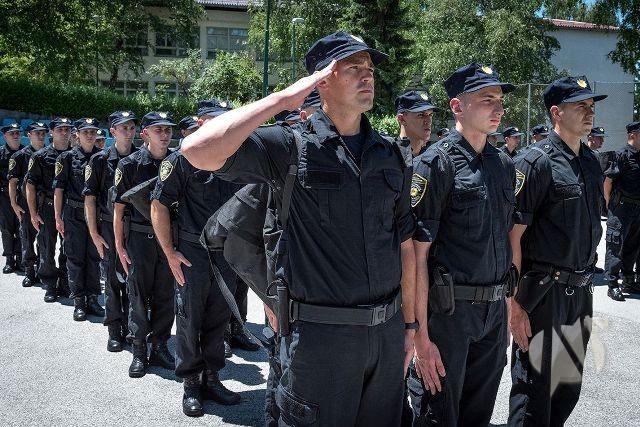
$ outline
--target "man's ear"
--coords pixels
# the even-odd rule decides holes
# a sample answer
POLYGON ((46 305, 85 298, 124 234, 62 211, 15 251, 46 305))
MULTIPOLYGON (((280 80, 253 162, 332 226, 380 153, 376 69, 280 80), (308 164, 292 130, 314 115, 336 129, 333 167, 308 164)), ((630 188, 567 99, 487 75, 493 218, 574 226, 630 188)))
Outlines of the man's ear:
POLYGON ((449 105, 454 115, 456 114, 460 114, 462 113, 462 109, 461 104, 462 106, 462 101, 458 98, 453 98, 449 101, 449 105))
POLYGON ((402 126, 406 124, 406 121, 403 114, 402 113, 398 113, 396 117, 397 120, 400 125, 402 126))

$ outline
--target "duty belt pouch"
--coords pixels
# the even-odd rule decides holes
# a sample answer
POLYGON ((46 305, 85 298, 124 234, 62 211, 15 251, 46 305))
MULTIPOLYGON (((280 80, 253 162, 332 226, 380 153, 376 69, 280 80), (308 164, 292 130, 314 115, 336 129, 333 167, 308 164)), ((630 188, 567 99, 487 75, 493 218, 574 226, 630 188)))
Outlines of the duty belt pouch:
POLYGON ((455 309, 454 288, 453 280, 451 274, 443 266, 437 266, 431 270, 431 276, 429 294, 429 308, 432 313, 442 314, 448 316, 453 314, 455 309))
POLYGON ((521 277, 515 298, 516 302, 518 302, 527 313, 531 313, 542 300, 548 291, 550 290, 554 283, 550 275, 544 272, 536 271, 529 271, 521 277))

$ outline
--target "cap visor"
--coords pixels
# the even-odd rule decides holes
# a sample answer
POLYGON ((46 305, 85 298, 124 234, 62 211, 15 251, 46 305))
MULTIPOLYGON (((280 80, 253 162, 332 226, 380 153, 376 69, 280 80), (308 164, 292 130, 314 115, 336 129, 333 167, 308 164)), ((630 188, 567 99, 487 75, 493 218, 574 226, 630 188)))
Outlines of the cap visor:
POLYGON ((41 127, 37 126, 38 127, 33 127, 27 131, 29 131, 29 132, 41 130, 47 130, 49 129, 45 127, 41 127))
POLYGON ((561 102, 564 103, 571 103, 578 102, 589 99, 593 99, 595 103, 596 102, 603 100, 609 96, 607 95, 603 95, 592 93, 585 93, 581 94, 576 94, 576 95, 566 99, 561 102))
POLYGON ((196 124, 194 124, 186 128, 186 130, 194 129, 195 128, 199 128, 199 126, 196 122, 196 124))
POLYGON ((424 105, 418 106, 408 109, 400 110, 400 112, 421 112, 425 111, 432 110, 435 112, 438 112, 442 110, 430 104, 428 105, 424 105))
POLYGON ((130 118, 127 119, 117 120, 112 123, 110 127, 114 127, 131 121, 132 122, 136 123, 136 119, 130 118))
POLYGON ((333 60, 339 61, 347 58, 361 52, 368 52, 374 65, 378 65, 388 59, 388 55, 377 50, 372 48, 357 47, 352 49, 345 51, 333 57, 330 57, 321 62, 316 65, 316 71, 321 69, 329 65, 329 63, 333 60))
POLYGON ((490 82, 478 86, 464 92, 462 93, 468 93, 475 92, 482 89, 489 87, 500 86, 502 89, 503 94, 505 94, 511 92, 516 88, 513 84, 498 82, 490 82))
POLYGON ((172 122, 168 121, 161 121, 159 122, 154 122, 156 123, 146 125, 145 128, 147 128, 155 126, 176 126, 176 124, 172 122))
POLYGON ((93 129, 99 130, 100 128, 96 126, 91 125, 89 126, 83 126, 77 129, 78 130, 93 129))

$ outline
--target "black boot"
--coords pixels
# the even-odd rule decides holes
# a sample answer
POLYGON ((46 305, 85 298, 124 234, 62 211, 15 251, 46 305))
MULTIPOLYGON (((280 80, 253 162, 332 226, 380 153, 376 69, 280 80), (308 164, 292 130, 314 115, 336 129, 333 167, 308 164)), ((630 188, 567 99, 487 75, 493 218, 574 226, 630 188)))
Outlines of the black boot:
POLYGON ((621 291, 629 293, 640 293, 640 288, 639 277, 634 274, 627 274, 624 278, 621 287, 621 291))
POLYGON ((201 391, 201 382, 200 373, 184 378, 184 392, 182 402, 182 409, 184 414, 191 417, 198 417, 203 415, 203 411, 201 391))
POLYGON ((91 295, 87 297, 87 313, 90 314, 100 317, 104 317, 105 313, 104 309, 103 308, 98 302, 98 297, 94 295, 91 295))
POLYGON ((74 310, 73 317, 74 321, 85 321, 86 319, 86 304, 85 297, 76 297, 78 298, 74 298, 74 305, 75 309, 74 310))
POLYGON ((618 284, 617 280, 611 280, 608 284, 609 290, 608 288, 607 294, 609 297, 615 301, 625 301, 625 298, 623 294, 622 290, 618 285, 618 284))
POLYGON ((37 281, 35 273, 35 270, 32 268, 27 268, 25 274, 25 276, 22 282, 22 286, 25 287, 30 287, 34 285, 37 281))
POLYGON ((46 290, 45 294, 44 299, 45 302, 50 303, 55 302, 57 299, 57 290, 55 282, 54 283, 50 283, 46 285, 46 290))
POLYGON ((65 298, 69 298, 70 294, 71 294, 69 286, 68 281, 66 278, 60 277, 57 282, 58 292, 58 296, 61 297, 65 298))
POLYGON ((4 275, 5 274, 9 274, 14 272, 16 268, 15 258, 12 256, 8 256, 6 259, 6 264, 2 271, 4 275))
POLYGON ((231 334, 230 338, 229 343, 232 348, 237 348, 248 351, 256 351, 260 348, 259 345, 254 342, 251 337, 246 334, 242 326, 236 322, 234 320, 231 324, 231 334))
POLYGON ((123 350, 124 338, 122 335, 121 327, 121 323, 112 323, 108 325, 108 330, 109 336, 107 346, 107 351, 112 352, 120 352, 123 350))
POLYGON ((138 340, 134 340, 132 345, 133 359, 129 368, 129 376, 132 378, 139 378, 143 377, 146 373, 147 363, 147 348, 146 341, 138 340))
POLYGON ((152 348, 149 359, 149 364, 159 366, 169 370, 175 370, 175 359, 173 355, 169 352, 166 341, 159 342, 153 342, 152 348))
POLYGON ((205 382, 202 389, 204 399, 211 400, 224 405, 234 405, 240 403, 241 397, 239 394, 228 389, 220 382, 217 371, 205 370, 205 382))

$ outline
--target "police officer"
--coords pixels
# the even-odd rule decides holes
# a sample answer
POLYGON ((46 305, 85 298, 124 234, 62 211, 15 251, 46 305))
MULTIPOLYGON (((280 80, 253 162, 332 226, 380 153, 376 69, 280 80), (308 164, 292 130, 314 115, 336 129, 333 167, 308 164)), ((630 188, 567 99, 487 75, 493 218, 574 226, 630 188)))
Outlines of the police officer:
POLYGON ((160 164, 167 155, 174 124, 169 112, 150 112, 143 117, 144 135, 149 145, 120 160, 114 175, 114 231, 116 251, 127 276, 127 287, 130 305, 129 316, 129 334, 132 339, 133 359, 129 369, 129 376, 133 378, 144 377, 148 363, 172 370, 175 368, 175 360, 167 348, 167 341, 170 337, 174 310, 173 298, 174 296, 171 272, 165 256, 157 242, 150 221, 139 211, 121 199, 123 194, 135 186, 158 176, 160 164), (152 350, 147 360, 147 336, 151 336, 152 350))
POLYGON ((415 339, 416 357, 408 382, 415 425, 435 424, 448 426, 489 424, 503 369, 506 364, 507 335, 505 294, 508 290, 512 256, 507 235, 513 221, 514 168, 511 159, 487 141, 487 135, 496 130, 504 113, 503 96, 514 89, 513 85, 501 82, 497 72, 492 67, 473 63, 456 70, 444 83, 457 126, 447 136, 415 159, 411 198, 417 225, 415 237, 417 270, 416 316, 421 324, 415 339), (427 321, 427 303, 431 312, 427 321))
POLYGON ((65 287, 67 279, 66 259, 62 242, 58 261, 58 265, 56 269, 55 254, 57 233, 53 202, 53 180, 55 175, 56 161, 58 156, 69 149, 69 142, 70 134, 73 124, 70 119, 63 117, 54 119, 50 123, 51 144, 34 153, 31 157, 25 178, 27 199, 32 225, 37 231, 37 243, 40 260, 37 273, 46 289, 44 302, 54 302, 60 296, 67 294, 65 287))
POLYGON ((505 128, 501 135, 504 137, 504 145, 499 149, 513 159, 518 153, 518 148, 521 142, 521 138, 523 134, 517 127, 510 126, 510 127, 505 128))
POLYGON ((181 137, 179 145, 180 146, 183 139, 190 134, 196 131, 199 127, 198 120, 198 116, 186 116, 179 121, 178 126, 179 132, 180 130, 181 137))
POLYGON ((514 340, 512 359, 512 382, 508 426, 555 426, 564 424, 578 401, 581 387, 584 356, 590 334, 590 319, 592 315, 592 276, 597 247, 602 234, 599 210, 594 208, 601 198, 603 177, 599 164, 593 153, 580 139, 588 135, 593 124, 595 102, 607 97, 593 93, 585 76, 559 78, 545 88, 543 99, 554 128, 546 139, 536 143, 516 161, 516 223, 510 234, 515 263, 522 275, 516 295, 511 299, 509 324, 514 340))
POLYGON ((440 129, 436 132, 436 135, 438 139, 439 140, 448 135, 450 131, 450 129, 445 127, 440 129))
POLYGON ((588 136, 587 144, 593 151, 597 151, 601 149, 604 143, 604 138, 606 135, 605 131, 603 127, 593 127, 591 131, 588 136))
POLYGON ((531 129, 531 136, 534 142, 538 142, 548 137, 549 133, 548 127, 546 125, 542 124, 538 124, 531 129))
POLYGON ((20 235, 19 226, 19 221, 12 208, 9 192, 9 183, 8 174, 11 163, 11 158, 17 151, 21 149, 21 129, 17 122, 1 127, 0 129, 7 143, 0 148, 0 231, 2 239, 3 251, 3 255, 6 259, 6 263, 2 271, 5 275, 22 268, 20 235))
POLYGON ((14 212, 20 223, 20 231, 22 258, 25 274, 22 284, 23 287, 29 287, 36 283, 37 279, 35 271, 38 258, 34 249, 34 243, 36 236, 36 231, 31 222, 30 217, 29 210, 26 199, 24 178, 27 172, 28 165, 32 154, 44 147, 45 140, 48 130, 48 126, 42 122, 32 122, 25 130, 30 142, 30 144, 14 153, 11 158, 9 164, 9 169, 7 177, 9 181, 9 192, 11 204, 14 212))
MULTIPOLYGON (((166 256, 176 282, 176 376, 184 378, 183 412, 190 417, 203 415, 202 397, 227 405, 240 403, 240 395, 227 389, 220 381, 218 371, 225 366, 224 333, 229 322, 230 310, 221 292, 209 263, 209 253, 199 242, 200 235, 210 216, 239 189, 237 185, 220 180, 212 172, 196 169, 177 151, 168 156, 160 166, 159 179, 151 196, 152 200, 151 212, 153 225, 159 242, 166 256), (172 235, 171 208, 177 203, 177 219, 174 223, 172 235), (201 375, 204 371, 206 379, 202 385, 201 375)), ((214 261, 228 284, 233 286, 236 276, 220 254, 215 255, 214 261)), ((212 108, 200 108, 201 120, 205 121, 232 109, 216 103, 212 108)))
POLYGON ((103 130, 102 129, 98 129, 96 133, 96 137, 95 146, 100 150, 104 149, 106 142, 106 137, 103 130))
POLYGON ((134 113, 130 111, 116 111, 109 116, 110 133, 115 136, 115 143, 110 147, 92 156, 85 172, 85 186, 83 192, 85 199, 85 214, 90 235, 100 257, 106 260, 105 303, 105 314, 103 323, 108 329, 107 351, 118 352, 122 351, 125 339, 128 334, 128 323, 129 301, 126 288, 125 272, 116 257, 113 222, 113 203, 109 200, 110 190, 114 184, 114 175, 119 161, 138 149, 133 144, 136 128, 137 119, 134 113))
POLYGON ((605 279, 609 283, 608 296, 617 301, 625 301, 623 291, 636 293, 640 292, 640 280, 634 272, 634 267, 640 248, 640 122, 634 122, 626 125, 627 135, 627 145, 616 152, 614 160, 605 172, 604 195, 608 208, 606 240, 605 279), (621 289, 618 283, 618 278, 623 279, 621 289))
POLYGON ((60 154, 56 160, 55 169, 56 174, 53 182, 54 194, 54 207, 56 227, 62 237, 67 236, 64 240, 65 252, 67 256, 67 265, 69 284, 74 302, 73 320, 78 321, 85 321, 87 314, 103 317, 104 311, 97 301, 98 295, 101 293, 99 267, 100 258, 94 244, 90 242, 88 229, 85 221, 83 193, 85 178, 85 170, 91 156, 99 151, 95 146, 96 131, 99 129, 95 118, 83 118, 75 122, 78 138, 78 144, 71 149, 60 154))
POLYGON ((432 102, 428 92, 424 91, 409 91, 397 97, 395 101, 395 106, 397 114, 396 118, 400 126, 400 133, 399 137, 408 139, 413 156, 420 154, 427 148, 431 135, 431 126, 434 112, 439 111, 432 102))
POLYGON ((222 178, 239 182, 266 182, 279 192, 286 182, 294 183, 290 213, 278 253, 279 291, 282 376, 276 395, 283 425, 399 425, 402 407, 404 362, 408 363, 414 330, 405 331, 404 321, 414 327, 413 299, 414 291, 413 221, 409 204, 410 168, 394 142, 383 138, 372 128, 363 113, 372 108, 374 93, 373 67, 386 59, 386 55, 368 47, 360 38, 338 31, 317 41, 306 54, 306 68, 311 75, 278 92, 215 118, 185 139, 182 150, 185 158, 197 168, 214 170, 222 178), (299 152, 293 131, 285 125, 258 127, 279 112, 298 108, 315 86, 319 90, 323 108, 312 116, 301 135, 299 152), (289 167, 292 151, 299 154, 300 171, 295 176, 289 167), (399 312, 402 298, 404 318, 399 312), (285 180, 289 170, 293 179, 285 180), (401 299, 399 291, 401 280, 403 289, 401 299))

